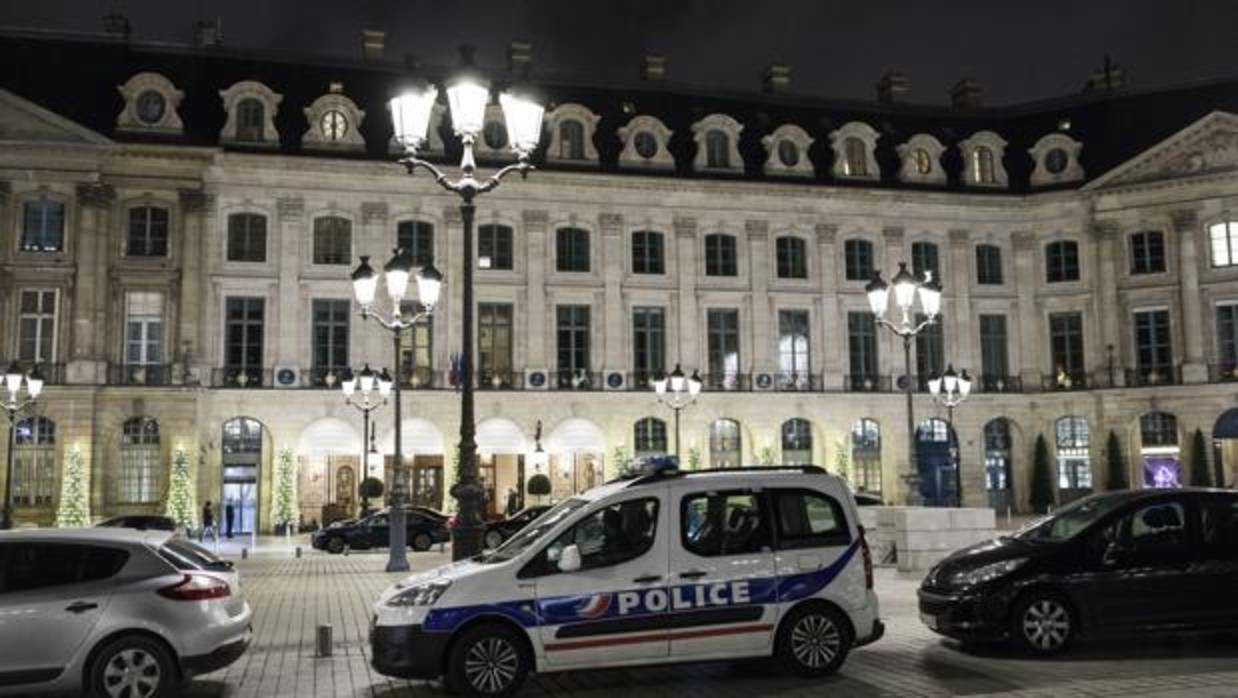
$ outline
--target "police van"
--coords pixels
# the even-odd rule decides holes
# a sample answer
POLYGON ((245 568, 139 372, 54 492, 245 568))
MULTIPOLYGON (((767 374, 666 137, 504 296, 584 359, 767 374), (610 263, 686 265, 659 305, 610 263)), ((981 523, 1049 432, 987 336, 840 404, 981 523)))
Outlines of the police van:
POLYGON ((852 496, 845 482, 814 466, 723 469, 683 472, 670 467, 637 477, 614 481, 559 503, 493 552, 411 576, 385 590, 374 607, 370 633, 373 667, 382 674, 404 678, 442 678, 449 689, 474 696, 513 695, 528 673, 748 657, 774 656, 786 670, 811 678, 835 673, 852 648, 873 642, 884 634, 873 586, 871 559, 852 496))

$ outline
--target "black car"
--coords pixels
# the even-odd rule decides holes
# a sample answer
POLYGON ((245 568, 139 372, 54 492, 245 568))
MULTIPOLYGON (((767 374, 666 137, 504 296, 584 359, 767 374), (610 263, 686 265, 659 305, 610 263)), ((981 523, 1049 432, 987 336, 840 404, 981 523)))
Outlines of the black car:
MULTIPOLYGON (((334 554, 342 553, 347 548, 358 550, 387 547, 390 533, 388 510, 382 510, 359 520, 338 521, 316 532, 311 537, 311 543, 314 548, 334 554)), ((451 538, 445 522, 415 508, 406 511, 406 540, 414 551, 427 551, 433 544, 447 542, 451 538)))
POLYGON ((96 524, 96 527, 112 527, 142 530, 175 531, 177 527, 175 521, 167 516, 155 515, 124 515, 113 517, 96 524))
POLYGON ((496 548, 551 508, 547 505, 538 505, 528 507, 506 518, 496 521, 486 522, 483 541, 486 548, 491 549, 496 548))
POLYGON ((931 570, 919 589, 919 609, 923 623, 942 635, 965 641, 1010 640, 1032 654, 1047 655, 1065 651, 1077 636, 1188 630, 1230 630, 1238 627, 1238 492, 1231 490, 1181 489, 1115 492, 1081 499, 1016 533, 954 553, 931 570))

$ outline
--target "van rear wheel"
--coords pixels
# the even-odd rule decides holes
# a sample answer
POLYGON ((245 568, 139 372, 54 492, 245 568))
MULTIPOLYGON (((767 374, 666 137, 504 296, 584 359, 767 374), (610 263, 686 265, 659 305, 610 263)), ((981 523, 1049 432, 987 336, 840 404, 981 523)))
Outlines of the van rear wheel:
POLYGON ((853 642, 847 621, 837 609, 822 605, 813 605, 794 609, 780 624, 775 644, 775 656, 786 669, 801 676, 810 677, 820 677, 832 674, 841 666, 850 650, 853 642))
POLYGON ((502 698, 516 693, 532 668, 532 658, 524 641, 513 629, 499 625, 483 625, 466 631, 453 645, 448 661, 447 672, 447 684, 453 692, 474 697, 502 698))

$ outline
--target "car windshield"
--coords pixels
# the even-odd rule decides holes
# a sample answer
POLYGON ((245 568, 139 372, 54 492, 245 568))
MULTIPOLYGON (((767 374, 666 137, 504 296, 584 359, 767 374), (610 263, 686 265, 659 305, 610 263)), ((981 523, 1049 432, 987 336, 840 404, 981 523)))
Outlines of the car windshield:
POLYGON ((1051 515, 1032 522, 1014 534, 1014 538, 1027 541, 1060 542, 1069 540, 1122 504, 1123 499, 1114 497, 1093 496, 1071 503, 1051 515))
POLYGON ((498 563, 513 559, 535 544, 546 534, 572 513, 588 504, 588 500, 573 498, 564 501, 549 509, 489 555, 482 558, 481 562, 498 563))

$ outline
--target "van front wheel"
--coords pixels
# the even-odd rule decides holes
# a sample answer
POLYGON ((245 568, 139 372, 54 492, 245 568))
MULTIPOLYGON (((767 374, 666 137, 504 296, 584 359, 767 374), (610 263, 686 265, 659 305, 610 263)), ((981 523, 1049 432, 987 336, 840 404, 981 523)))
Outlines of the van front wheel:
POLYGON ((830 607, 813 605, 796 609, 784 619, 779 628, 775 646, 775 656, 787 670, 804 677, 820 677, 832 674, 842 665, 852 645, 848 624, 839 611, 830 607))
POLYGON ((454 643, 448 662, 449 686, 455 691, 467 696, 480 697, 504 697, 514 695, 527 676, 532 664, 532 659, 522 638, 512 629, 498 625, 487 625, 468 630, 454 643))

